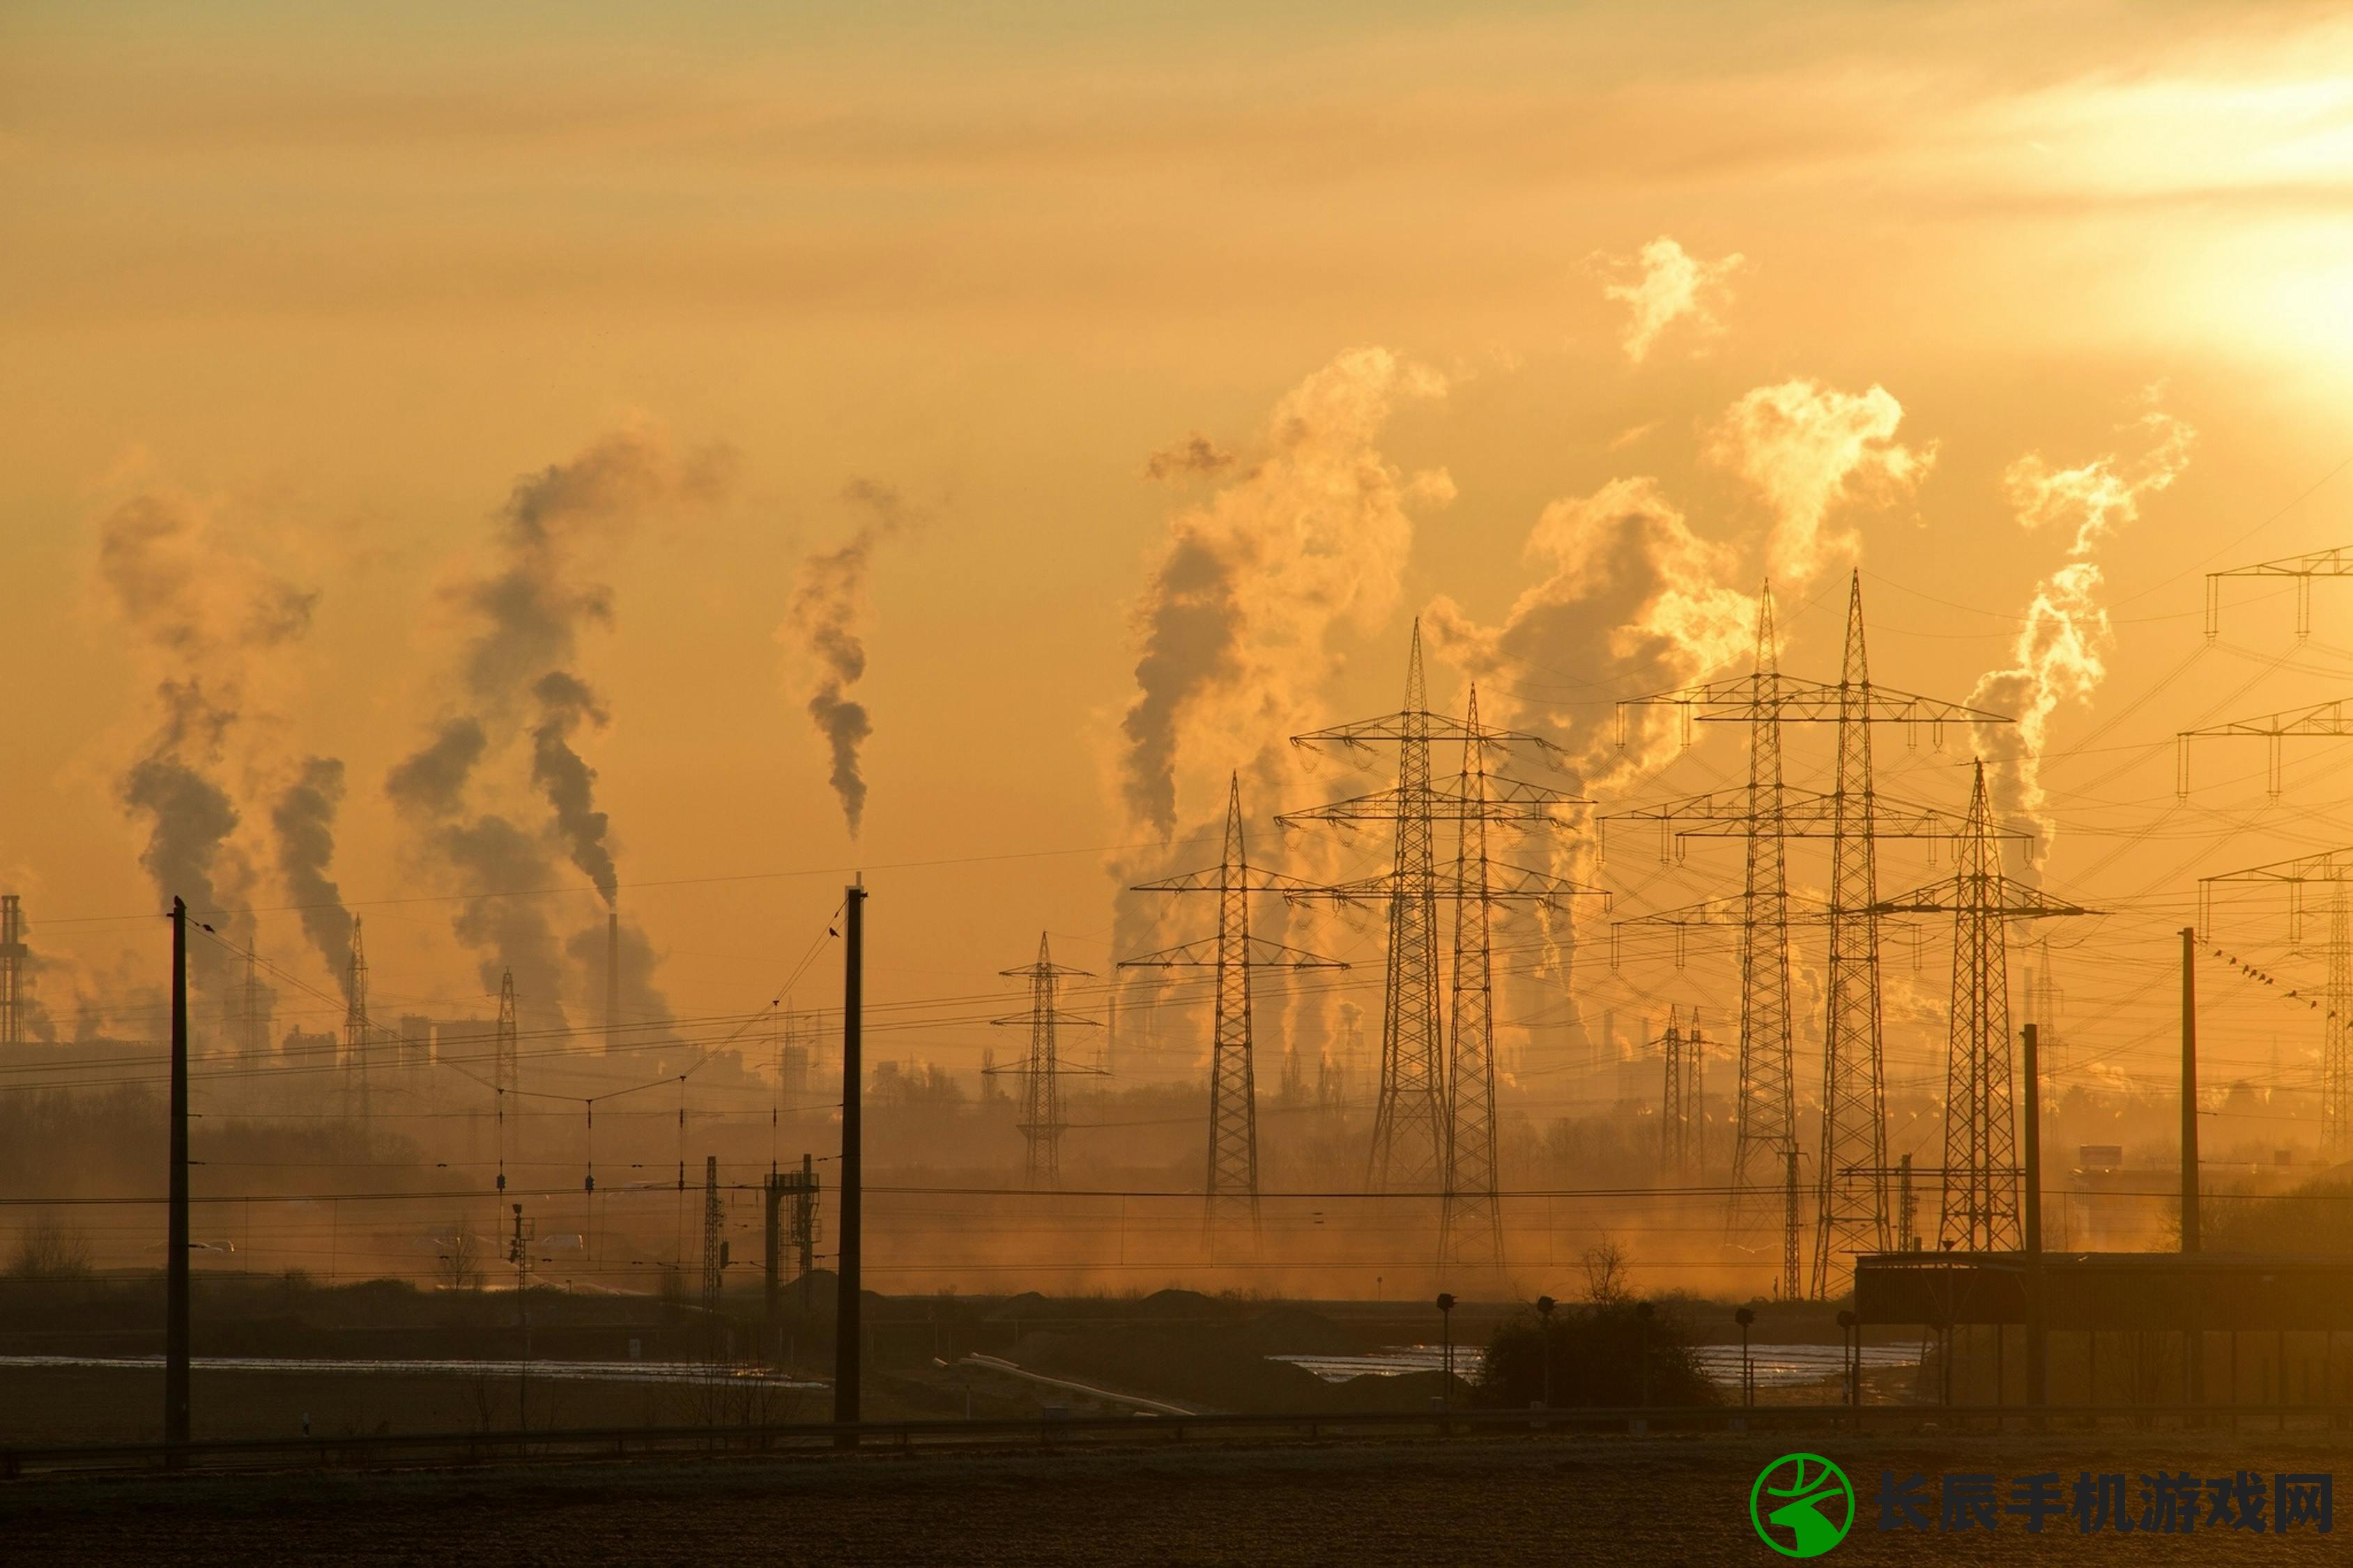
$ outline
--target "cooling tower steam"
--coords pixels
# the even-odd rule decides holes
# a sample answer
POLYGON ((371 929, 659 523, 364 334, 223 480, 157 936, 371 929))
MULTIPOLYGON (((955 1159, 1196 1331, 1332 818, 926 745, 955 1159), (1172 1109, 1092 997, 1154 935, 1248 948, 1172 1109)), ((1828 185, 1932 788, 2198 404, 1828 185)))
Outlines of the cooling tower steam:
MULTIPOLYGON (((1133 616, 1138 646, 1134 694, 1122 721, 1119 782, 1131 818, 1166 837, 1176 833, 1183 793, 1187 816, 1221 809, 1229 773, 1254 773, 1263 752, 1318 719, 1322 689, 1337 663, 1327 640, 1344 623, 1370 632, 1395 610, 1414 529, 1409 509, 1446 505, 1455 489, 1443 469, 1406 475, 1382 455, 1377 441, 1399 402, 1443 397, 1446 379, 1375 346, 1348 352, 1309 376, 1275 404, 1251 459, 1203 501, 1178 513, 1133 616)), ((1198 471, 1219 472, 1227 463, 1203 461, 1198 471)))

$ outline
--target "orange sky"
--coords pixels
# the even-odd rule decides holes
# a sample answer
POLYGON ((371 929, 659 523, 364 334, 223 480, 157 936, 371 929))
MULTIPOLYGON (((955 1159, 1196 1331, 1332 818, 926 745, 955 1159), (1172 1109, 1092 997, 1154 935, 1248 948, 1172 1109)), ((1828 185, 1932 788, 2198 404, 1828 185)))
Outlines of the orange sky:
MULTIPOLYGON (((1409 616, 1443 602, 1434 686, 1452 702, 1469 668, 1512 720, 1573 734, 1657 671, 1544 641, 1545 606, 1598 571, 1590 529, 1677 515, 1671 578, 1696 595, 1635 606, 1658 627, 1720 634, 1773 561, 1793 668, 1831 674, 1847 565, 1863 567, 1880 680, 1960 699, 2005 665, 2036 589, 2073 559, 2095 561, 2115 622, 2103 679, 2052 702, 2050 879, 2121 912, 2077 933, 2086 1061, 2157 1071, 2163 1006, 2143 1001, 2199 876, 2337 841, 2330 754, 2298 752, 2284 806, 2266 805, 2258 755, 2215 753, 2188 806, 2172 799, 2173 730, 2337 694, 2326 645, 2295 657, 2274 597, 2200 653, 2200 569, 2343 542, 2353 266, 2353 32, 2319 5, 1590 6, 1573 17, 1489 12, 1016 8, 986 24, 928 7, 422 7, 360 16, 265 5, 13 8, 0 25, 0 401, 8 768, 0 771, 0 879, 26 894, 52 1012, 122 1003, 161 966, 123 776, 157 731, 156 682, 196 668, 238 691, 213 769, 241 818, 221 864, 252 906, 282 906, 269 806, 302 757, 346 763, 333 874, 366 921, 381 1004, 454 1012, 485 1005, 440 898, 456 885, 385 796, 385 777, 461 699, 469 584, 495 569, 497 516, 520 479, 627 432, 670 476, 587 532, 565 581, 612 588, 611 626, 584 622, 571 661, 610 718, 576 734, 610 824, 624 909, 661 954, 659 985, 683 1014, 749 1010, 796 964, 854 865, 872 868, 877 994, 910 998, 993 992, 1046 927, 1067 962, 1103 968, 1113 908, 1105 850, 1157 837, 1122 783, 1151 586, 1173 537, 1208 535, 1250 560, 1240 684, 1202 693, 1174 726, 1176 822, 1210 815, 1226 768, 1268 763, 1282 729, 1393 705, 1409 616), (804 706, 818 672, 790 626, 802 563, 851 539, 859 480, 900 497, 905 523, 875 544, 860 607, 870 801, 853 845, 804 706), (142 500, 183 520, 193 641, 142 634, 100 564, 106 528, 142 500), (273 581, 317 596, 305 631, 237 652, 251 595, 273 581), (1694 300, 1636 345, 1645 246, 1672 237, 1660 302, 1689 258, 1694 300), (1148 460, 1199 434, 1225 467, 1152 480, 1148 460)), ((504 713, 472 807, 543 829, 524 716, 504 713)), ((1730 987, 1660 964, 1590 982, 1586 1002, 1637 1014, 1730 987)), ((1723 890, 1729 861, 1702 854, 1674 876, 1612 861, 1630 910, 1723 890)), ((1892 786, 1957 805, 1966 745, 1917 758, 1883 742, 1892 786)), ((2310 1026, 2250 1003, 2235 1047, 2259 1077, 2270 1032, 2305 1050, 2310 1026)), ((262 951, 330 990, 292 913, 261 914, 262 951)), ((1335 770, 1266 778, 1260 811, 1304 805, 1351 782, 1335 770)), ((1739 765, 1715 740, 1645 789, 1706 788, 1739 765)), ((550 839, 572 896, 553 901, 561 936, 600 907, 550 839)), ((964 1028, 906 1047, 968 1068, 987 1035, 964 1028)), ((2316 643, 2347 645, 2348 594, 2322 589, 2316 643)), ((1930 872, 1891 854, 1890 888, 1930 872)), ((2250 912, 2242 946, 2282 934, 2250 912)))

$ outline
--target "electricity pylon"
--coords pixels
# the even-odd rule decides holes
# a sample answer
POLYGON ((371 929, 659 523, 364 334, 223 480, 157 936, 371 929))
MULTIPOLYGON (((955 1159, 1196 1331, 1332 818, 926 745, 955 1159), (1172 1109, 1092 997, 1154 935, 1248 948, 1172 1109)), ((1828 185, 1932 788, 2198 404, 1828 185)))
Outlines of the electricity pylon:
POLYGON ((0 1045, 16 1045, 24 1043, 26 1005, 25 977, 28 950, 25 940, 19 894, 0 895, 0 1045))
POLYGON ((2211 643, 2219 636, 2221 580, 2226 578, 2289 579, 2295 581, 2295 638, 2300 644, 2310 636, 2310 585, 2315 579, 2353 577, 2353 546, 2335 548, 2206 574, 2205 637, 2211 643))
POLYGON ((1671 1004, 1662 1046, 1664 1058, 1662 1078, 1661 1170, 1662 1176, 1690 1178, 1704 1167, 1704 1141, 1703 1064, 1705 1041, 1698 1022, 1698 1009, 1694 1006, 1689 1032, 1685 1032, 1676 1007, 1671 1004))
POLYGON ((724 1215, 718 1181, 716 1154, 706 1156, 701 1295, 706 1341, 712 1361, 721 1360, 724 1350, 724 1330, 721 1313, 726 1251, 723 1232, 724 1215))
POLYGON ((1489 851, 1489 827, 1561 827, 1556 810, 1586 803, 1567 792, 1490 773, 1485 752, 1516 743, 1546 745, 1539 738, 1481 724, 1474 689, 1463 721, 1426 710, 1418 625, 1409 658, 1407 709, 1398 714, 1294 739, 1297 743, 1339 742, 1360 750, 1377 741, 1397 741, 1402 759, 1398 786, 1280 817, 1283 826, 1396 824, 1399 852, 1388 874, 1293 894, 1293 901, 1383 902, 1388 907, 1390 941, 1382 1077, 1366 1183, 1374 1192, 1425 1191, 1434 1182, 1441 1198, 1440 1252, 1441 1265, 1503 1265, 1493 1083, 1492 921, 1494 905, 1518 902, 1558 909, 1568 897, 1607 894, 1558 876, 1498 862, 1489 851), (1449 1025, 1442 1032, 1437 1022, 1436 906, 1442 900, 1457 907, 1449 1025), (1431 781, 1426 748, 1431 738, 1460 739, 1464 746, 1463 772, 1451 779, 1431 781), (1448 822, 1457 826, 1455 864, 1445 873, 1435 863, 1436 824, 1448 822))
POLYGON ((2216 884, 2274 884, 2287 888, 2289 942, 2301 942, 2305 912, 2303 888, 2316 884, 2329 889, 2324 994, 2316 999, 2293 989, 2285 994, 2323 1012, 2320 1089, 2323 1152, 2339 1161, 2353 1154, 2353 905, 2348 904, 2348 884, 2353 884, 2353 847, 2298 857, 2200 879, 2200 931, 2211 932, 2211 891, 2216 884))
POLYGON ((1943 1205, 1939 1242, 1948 1248, 1968 1251, 2010 1250, 2020 1246, 2019 1178, 2007 970, 2007 927, 2012 921, 2092 913, 2006 876, 2000 869, 2000 837, 1994 829, 1983 762, 1977 763, 1968 816, 1973 830, 1958 844, 1954 876, 1876 906, 1879 913, 1950 913, 1954 918, 1954 957, 1948 1050, 1943 1205))
POLYGON ((2286 738, 2341 738, 2353 735, 2353 703, 2340 699, 2294 710, 2179 731, 2177 738, 2177 796, 2186 797, 2189 791, 2190 741, 2202 738, 2260 737, 2267 739, 2267 794, 2278 799, 2283 788, 2282 739, 2286 738))
POLYGON ((1120 962, 1121 968, 1211 968, 1216 980, 1209 1087, 1209 1130, 1204 1216, 1213 1242, 1219 1232, 1245 1226, 1254 1237, 1260 1218, 1252 1044, 1251 971, 1255 968, 1341 969, 1346 964, 1250 935, 1249 894, 1255 892, 1292 893, 1312 888, 1297 878, 1250 868, 1248 860, 1237 773, 1231 777, 1222 858, 1218 867, 1138 885, 1134 890, 1178 893, 1212 892, 1219 896, 1217 936, 1120 962))
MULTIPOLYGON (((1714 818, 1748 841, 1742 948, 1742 1033, 1730 1229, 1752 1227, 1767 1211, 1767 1175, 1795 1147, 1794 1052, 1788 973, 1789 900, 1786 884, 1786 839, 1829 830, 1832 861, 1822 1086, 1822 1140, 1817 1172, 1817 1232, 1810 1294, 1822 1299, 1832 1290, 1833 1259, 1841 1251, 1885 1250, 1891 1232, 1885 1167, 1884 1072, 1874 842, 1881 837, 1946 837, 1954 829, 1939 814, 1899 806, 1886 824, 1873 781, 1871 725, 1895 722, 1940 730, 1945 722, 2009 722, 2006 717, 1874 684, 1870 679, 1859 571, 1852 575, 1841 680, 1831 684, 1781 675, 1775 648, 1769 584, 1760 595, 1757 656, 1751 674, 1620 703, 1630 705, 1679 708, 1687 741, 1690 722, 1746 722, 1751 727, 1751 770, 1745 801, 1730 792, 1648 815, 1662 819, 1714 818), (1835 723, 1838 767, 1831 793, 1792 797, 1780 780, 1780 724, 1835 723)), ((1797 1295, 1794 1238, 1784 1237, 1784 1293, 1797 1295)))
POLYGON ((492 1082, 494 1091, 495 1139, 498 1162, 497 1190, 502 1194, 507 1184, 504 1168, 508 1140, 505 1123, 510 1114, 518 1118, 515 1137, 519 1152, 520 1128, 518 1023, 515 989, 511 967, 502 972, 493 1048, 492 1082))
POLYGON ((347 1007, 343 1038, 346 1097, 365 1129, 370 1113, 370 1089, 368 1057, 370 1030, 367 1005, 368 967, 364 950, 361 918, 354 916, 345 983, 347 1007))
POLYGON ((1034 1190, 1050 1190, 1060 1186, 1059 1149, 1066 1126, 1062 1118, 1059 1081, 1061 1072, 1100 1070, 1062 1062, 1058 1050, 1058 1028, 1062 1026, 1097 1026, 1094 1020, 1060 1011, 1058 1004, 1060 982, 1069 976, 1089 977, 1091 973, 1053 963, 1047 933, 1041 931, 1038 957, 1033 964, 999 972, 1006 976, 1029 979, 1032 1002, 1028 1012, 990 1020, 994 1026, 1028 1026, 1030 1038, 1027 1058, 1019 1063, 985 1069, 990 1072, 1018 1072, 1024 1080, 1023 1117, 1018 1126, 1026 1143, 1026 1184, 1034 1190))

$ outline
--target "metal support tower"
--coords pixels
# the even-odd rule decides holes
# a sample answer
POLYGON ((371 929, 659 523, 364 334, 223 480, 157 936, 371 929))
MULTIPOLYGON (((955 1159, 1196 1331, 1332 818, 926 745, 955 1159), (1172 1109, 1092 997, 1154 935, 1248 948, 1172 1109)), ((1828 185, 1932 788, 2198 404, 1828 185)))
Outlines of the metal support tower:
POLYGON ((1091 973, 1052 963, 1047 933, 1041 931, 1038 957, 1034 964, 999 972, 1006 976, 1029 979, 1032 1004, 1026 1013, 991 1020, 996 1026, 1026 1026, 1029 1031, 1029 1052, 1022 1063, 985 1069, 991 1072, 1016 1071, 1022 1076, 1024 1093, 1023 1112, 1019 1129, 1026 1142, 1026 1184, 1034 1190, 1050 1190, 1060 1186, 1059 1149, 1064 1130, 1058 1078, 1062 1072, 1097 1070, 1062 1062, 1058 1052, 1058 1026, 1096 1026, 1094 1020, 1060 1012, 1057 1005, 1060 982, 1068 976, 1087 976, 1091 973))
POLYGON ((722 1359, 724 1353, 724 1331, 721 1311, 723 1286, 723 1270, 727 1262, 725 1242, 723 1238, 724 1215, 718 1181, 716 1154, 706 1156, 702 1237, 701 1300, 711 1360, 722 1359))
POLYGON ((1696 1039, 1686 1041, 1677 1009, 1671 1004, 1668 1022, 1662 1040, 1663 1059, 1661 1107, 1661 1173, 1663 1177, 1681 1178, 1691 1176, 1694 1165, 1696 1079, 1696 1039))
POLYGON ((21 1045, 25 1035, 25 969, 28 950, 25 941, 20 895, 12 893, 0 896, 0 1045, 21 1045))
POLYGON ((1941 1246, 1961 1251, 2014 1250, 2021 1246, 2017 1145, 2007 968, 2007 927, 2011 921, 2091 913, 2003 875, 1982 760, 1975 767, 1968 816, 1976 830, 1959 843, 1953 877, 1877 906, 1880 913, 1950 913, 1955 922, 1947 1078, 1941 1246))
POLYGON ((2345 847, 2250 868, 2200 879, 2200 931, 2212 931, 2212 894, 2216 885, 2259 884, 2284 886, 2288 896, 2288 931, 2290 942, 2302 942, 2305 913, 2305 888, 2315 885, 2328 889, 2328 930, 2323 995, 2316 1000, 2297 989, 2285 994, 2310 1003, 2323 1014, 2319 1081, 2324 1154, 2339 1161, 2353 1156, 2353 905, 2348 905, 2348 885, 2353 885, 2353 847, 2345 847))
POLYGON ((2219 636, 2221 580, 2228 578, 2293 580, 2295 584, 2295 638, 2300 644, 2310 636, 2310 589, 2314 579, 2353 577, 2353 547, 2336 548, 2206 574, 2205 637, 2211 643, 2219 636))
POLYGON ((1856 1163, 1882 1172, 1887 1160, 1872 740, 1868 716, 1872 698, 1858 572, 1852 581, 1840 696, 1829 933, 1820 1145, 1817 1172, 1817 1230, 1810 1284, 1813 1300, 1831 1299, 1834 1255, 1889 1249, 1891 1231, 1887 1184, 1877 1173, 1859 1183, 1842 1173, 1856 1163))
POLYGON ((343 1040, 346 1090, 350 1106, 364 1125, 370 1114, 369 1035, 367 995, 368 969, 364 949, 361 918, 354 916, 345 984, 347 1005, 343 1040))
POLYGON ((2267 794, 2278 799, 2283 788, 2282 741, 2285 738, 2342 738, 2353 735, 2353 700, 2336 700, 2306 707, 2179 731, 2177 738, 2177 796, 2186 797, 2189 792, 2190 742, 2195 739, 2262 737, 2267 739, 2267 794))
POLYGON ((1496 1142, 1492 948, 1493 900, 1487 835, 1487 775, 1474 686, 1469 695, 1467 724, 1474 738, 1465 742, 1461 795, 1464 806, 1458 840, 1452 980, 1447 1043, 1449 1047, 1440 1251, 1441 1265, 1502 1263, 1504 1254, 1496 1142))
POLYGON ((1375 1192, 1440 1190, 1455 1223, 1441 1219, 1441 1258, 1461 1262, 1460 1244, 1474 1234, 1488 1237, 1500 1265, 1500 1215, 1494 1214, 1491 933, 1493 904, 1532 901, 1556 908, 1566 896, 1599 893, 1563 878, 1497 863, 1487 850, 1488 825, 1530 829, 1558 828, 1557 808, 1587 804, 1569 793, 1489 773, 1484 751, 1518 744, 1555 750, 1539 736, 1483 726, 1472 710, 1462 721, 1428 710, 1417 622, 1409 654, 1405 709, 1392 714, 1293 738, 1302 747, 1337 745, 1363 754, 1380 743, 1398 746, 1399 768, 1397 786, 1282 816, 1282 825, 1394 825, 1398 847, 1390 872, 1293 898, 1384 901, 1389 915, 1381 1075, 1366 1184, 1375 1192), (1476 903, 1480 913, 1466 925, 1458 916, 1454 1020, 1477 1035, 1456 1058, 1472 1065, 1452 1072, 1437 1017, 1436 908, 1441 900, 1476 903), (1431 742, 1461 742, 1466 748, 1465 772, 1453 779, 1433 782, 1428 758, 1431 742), (1437 823, 1457 825, 1457 861, 1450 875, 1437 869, 1437 823))
POLYGON ((246 954, 245 973, 240 994, 239 1051, 248 1065, 258 1065, 267 1055, 264 1012, 261 1001, 261 990, 258 976, 258 956, 249 950, 246 954))
POLYGON ((1250 973, 1254 968, 1338 969, 1345 964, 1250 936, 1249 896, 1251 892, 1300 892, 1312 887, 1300 879, 1250 868, 1236 773, 1231 778, 1221 860, 1218 867, 1138 885, 1135 890, 1177 893, 1214 892, 1219 900, 1216 937, 1121 961, 1120 968, 1210 969, 1215 975, 1209 1091, 1209 1133, 1205 1189, 1205 1220, 1212 1234, 1237 1226, 1256 1233, 1259 1213, 1250 973))
MULTIPOLYGON (((1831 994, 1824 1035, 1824 1158, 1820 1162, 1814 1293, 1829 1292, 1840 1243, 1884 1247, 1890 1228, 1884 1178, 1873 1174, 1858 1184, 1846 1170, 1884 1168, 1884 1098, 1873 839, 1885 836, 1943 837, 1953 830, 1936 814, 1905 812, 1905 826, 1891 830, 1873 781, 1871 724, 1926 725, 1936 735, 1947 722, 2010 722, 2005 716, 1873 684, 1869 679, 1858 571, 1851 579, 1845 656, 1840 682, 1813 681, 1778 672, 1768 587, 1761 593, 1756 662, 1752 673, 1620 703, 1622 710, 1642 705, 1677 708, 1688 736, 1690 721, 1746 723, 1751 734, 1750 784, 1740 810, 1728 793, 1653 816, 1709 817, 1740 831, 1749 847, 1742 913, 1742 1041, 1729 1232, 1737 1235, 1763 1219, 1766 1173, 1795 1142, 1794 1051, 1788 984, 1790 908, 1786 884, 1786 841, 1825 816, 1832 849, 1831 994), (1780 779, 1781 724, 1830 723, 1837 725, 1838 769, 1834 791, 1793 801, 1780 779)), ((1799 1274, 1785 1271, 1782 1290, 1792 1298, 1802 1292, 1799 1274)), ((1794 1237, 1784 1236, 1784 1261, 1797 1253, 1794 1237)))

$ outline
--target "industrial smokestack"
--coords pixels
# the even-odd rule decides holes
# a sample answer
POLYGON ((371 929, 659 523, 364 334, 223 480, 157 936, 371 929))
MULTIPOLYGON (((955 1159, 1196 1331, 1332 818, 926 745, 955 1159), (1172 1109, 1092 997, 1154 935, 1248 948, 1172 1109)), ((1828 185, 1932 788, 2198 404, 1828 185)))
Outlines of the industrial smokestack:
POLYGON ((606 1048, 608 1053, 617 1048, 620 1038, 621 1014, 620 1007, 620 949, 617 910, 608 912, 607 932, 606 1017, 607 1034, 606 1048))

